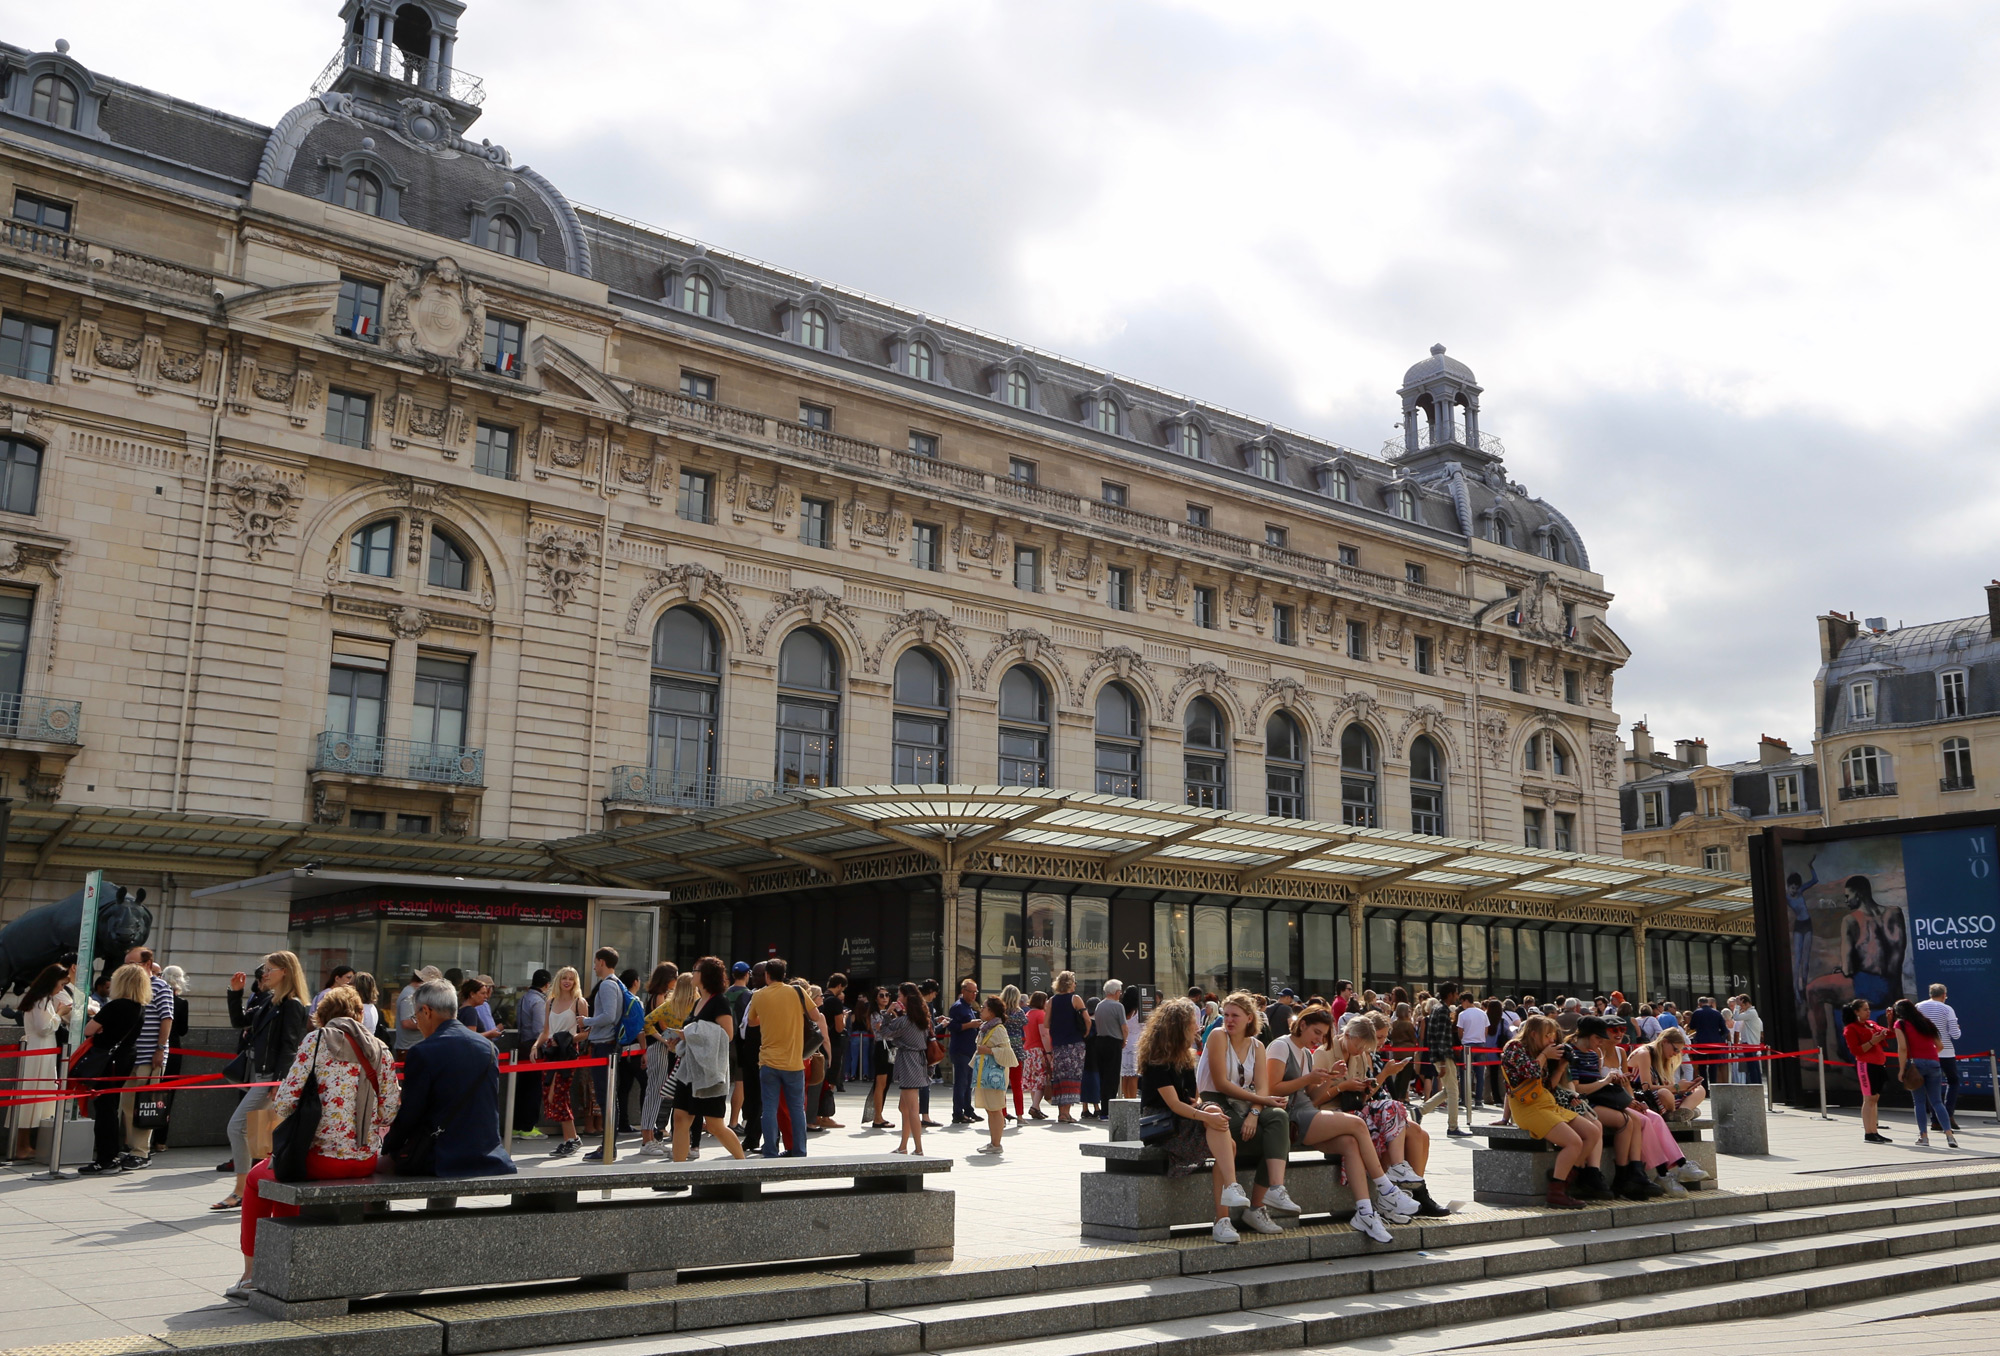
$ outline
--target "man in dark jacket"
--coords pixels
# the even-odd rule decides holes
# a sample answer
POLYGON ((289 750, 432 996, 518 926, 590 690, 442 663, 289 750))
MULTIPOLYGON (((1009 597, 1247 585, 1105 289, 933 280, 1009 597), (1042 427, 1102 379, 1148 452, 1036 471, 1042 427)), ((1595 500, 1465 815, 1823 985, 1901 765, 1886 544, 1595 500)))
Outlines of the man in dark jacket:
POLYGON ((434 1139, 434 1163, 430 1175, 456 1178, 515 1174, 518 1170, 501 1147, 497 1059, 492 1044, 457 1022, 458 997, 451 985, 440 980, 424 983, 415 994, 415 1021, 425 1037, 405 1053, 400 1109, 384 1142, 384 1154, 395 1161, 426 1139, 434 1139))

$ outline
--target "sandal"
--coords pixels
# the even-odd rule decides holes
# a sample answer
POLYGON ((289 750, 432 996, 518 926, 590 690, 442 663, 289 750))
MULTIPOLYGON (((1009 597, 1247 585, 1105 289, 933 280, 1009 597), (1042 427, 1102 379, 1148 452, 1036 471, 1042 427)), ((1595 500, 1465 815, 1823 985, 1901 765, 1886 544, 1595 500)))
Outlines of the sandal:
POLYGON ((209 1209, 217 1212, 233 1210, 239 1210, 242 1205, 242 1198, 232 1192, 230 1196, 219 1202, 212 1204, 209 1209))

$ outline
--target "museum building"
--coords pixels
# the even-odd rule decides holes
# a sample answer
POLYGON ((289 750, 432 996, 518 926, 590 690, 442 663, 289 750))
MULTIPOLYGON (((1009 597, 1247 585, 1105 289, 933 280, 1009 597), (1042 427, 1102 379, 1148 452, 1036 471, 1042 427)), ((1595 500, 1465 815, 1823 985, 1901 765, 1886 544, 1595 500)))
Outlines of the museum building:
POLYGON ((1383 394, 1401 437, 1355 450, 583 206, 476 128, 488 91, 456 63, 463 3, 347 0, 309 96, 269 128, 93 72, 75 53, 0 47, 0 188, 11 211, 0 247, 0 768, 10 796, 4 916, 69 892, 92 866, 152 891, 156 945, 188 970, 204 1013, 244 958, 289 942, 311 966, 478 965, 510 988, 609 939, 636 965, 712 951, 886 979, 954 972, 1041 988, 1060 969, 1175 988, 1422 984, 1661 993, 1749 987, 1747 886, 1732 872, 1621 859, 1614 676, 1627 657, 1577 527, 1511 477, 1471 368, 1436 345, 1383 394), (1709 985, 1670 960, 1698 941, 1709 985))

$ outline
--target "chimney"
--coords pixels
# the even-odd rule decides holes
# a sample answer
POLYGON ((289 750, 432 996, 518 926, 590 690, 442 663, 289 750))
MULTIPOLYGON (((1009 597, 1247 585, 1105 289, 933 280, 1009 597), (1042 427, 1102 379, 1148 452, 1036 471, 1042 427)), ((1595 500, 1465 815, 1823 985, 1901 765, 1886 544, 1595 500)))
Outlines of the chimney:
MULTIPOLYGON (((1859 629, 1852 617, 1831 610, 1818 619, 1820 627, 1820 641, 1822 664, 1830 664, 1836 659, 1848 643, 1856 637, 1859 629)), ((1989 588, 1989 600, 1993 589, 1989 588)))
POLYGON ((1633 757, 1638 760, 1649 763, 1654 756, 1655 748, 1647 724, 1643 721, 1635 723, 1632 728, 1632 745, 1633 757))
POLYGON ((1994 580, 1986 586, 1989 615, 1989 635, 1994 638, 2000 638, 2000 580, 1994 580))
POLYGON ((1759 743, 1759 764, 1765 766, 1785 763, 1792 760, 1794 755, 1787 741, 1767 735, 1761 735, 1759 743))
POLYGON ((1708 761, 1708 752, 1705 740, 1698 738, 1685 740, 1678 740, 1675 744, 1675 758, 1687 767, 1706 766, 1708 761))

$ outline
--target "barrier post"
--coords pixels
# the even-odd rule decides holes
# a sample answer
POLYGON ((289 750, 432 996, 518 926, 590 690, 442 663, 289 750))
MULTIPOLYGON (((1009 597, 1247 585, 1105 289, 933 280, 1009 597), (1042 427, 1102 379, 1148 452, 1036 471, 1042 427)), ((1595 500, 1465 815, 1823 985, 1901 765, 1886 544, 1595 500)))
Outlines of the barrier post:
POLYGON ((503 1117, 504 1132, 503 1149, 511 1157, 513 1152, 514 1128, 518 1073, 519 1051, 511 1051, 505 1086, 503 1117))
POLYGON ((1988 1055, 1990 1086, 1994 1099, 1994 1123, 2000 1126, 2000 1056, 1990 1050, 1988 1055))
POLYGON ((1756 1057, 1762 1070, 1766 1101, 1767 1114, 1780 1114, 1776 1104, 1773 1084, 1775 1067, 1771 1060, 1768 1047, 1759 1045, 1756 1057))
POLYGON ((1816 1052, 1816 1065, 1818 1077, 1820 1108, 1820 1119, 1829 1120, 1825 1074, 1825 1063, 1824 1050, 1819 1048, 1816 1052))
POLYGON ((1478 1095, 1472 1083, 1473 1070, 1472 1048, 1469 1044, 1461 1047, 1463 1054, 1462 1059, 1463 1071, 1458 1095, 1469 1130, 1471 1127, 1472 1107, 1478 1099, 1478 1095))
POLYGON ((75 1175, 62 1171, 63 1129, 69 1107, 68 1099, 64 1096, 68 1063, 66 1045, 58 1040, 56 1063, 56 1100, 53 1106, 54 1120, 48 1173, 36 1175, 40 1180, 60 1181, 75 1175))
POLYGON ((617 1083, 619 1049, 615 1046, 606 1056, 606 1084, 607 1092, 602 1109, 603 1135, 603 1164, 608 1166, 614 1162, 616 1153, 615 1133, 619 1110, 617 1083))

